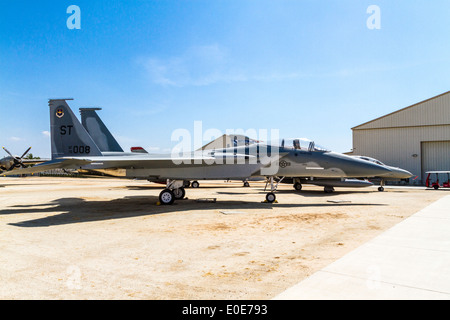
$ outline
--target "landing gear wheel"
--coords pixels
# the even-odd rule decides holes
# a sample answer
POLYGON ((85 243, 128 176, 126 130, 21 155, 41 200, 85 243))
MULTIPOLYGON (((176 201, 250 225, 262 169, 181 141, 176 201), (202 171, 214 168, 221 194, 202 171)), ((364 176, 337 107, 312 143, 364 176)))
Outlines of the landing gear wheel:
POLYGON ((185 190, 182 186, 181 188, 175 189, 173 191, 174 196, 176 200, 179 200, 184 198, 185 196, 185 190))
POLYGON ((199 188, 199 184, 198 181, 194 181, 191 183, 191 187, 194 188, 199 188))
POLYGON ((435 185, 432 187, 436 190, 440 189, 439 188, 439 185, 435 185))
POLYGON ((335 191, 333 187, 324 187, 324 192, 327 193, 331 193, 335 191))
POLYGON ((276 197, 274 193, 272 192, 268 192, 270 193, 267 193, 266 197, 266 201, 270 203, 273 203, 276 199, 276 197))
POLYGON ((302 184, 297 182, 297 183, 294 184, 294 189, 298 191, 301 191, 302 189, 302 184))
POLYGON ((164 189, 160 194, 159 196, 159 200, 161 204, 165 205, 169 205, 173 204, 175 200, 175 196, 173 192, 172 191, 168 189, 164 189))
POLYGON ((378 191, 383 192, 384 191, 384 187, 380 187, 379 186, 378 191))
POLYGON ((245 181, 243 185, 245 187, 250 187, 250 186, 249 182, 245 181))

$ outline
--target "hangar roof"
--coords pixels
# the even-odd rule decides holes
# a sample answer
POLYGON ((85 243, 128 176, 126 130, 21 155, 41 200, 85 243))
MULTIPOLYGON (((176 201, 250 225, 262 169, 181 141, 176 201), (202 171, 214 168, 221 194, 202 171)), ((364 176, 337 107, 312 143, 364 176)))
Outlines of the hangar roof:
POLYGON ((450 125, 450 90, 444 93, 423 101, 391 113, 375 119, 352 128, 352 130, 377 129, 382 128, 407 127, 422 126, 450 125))

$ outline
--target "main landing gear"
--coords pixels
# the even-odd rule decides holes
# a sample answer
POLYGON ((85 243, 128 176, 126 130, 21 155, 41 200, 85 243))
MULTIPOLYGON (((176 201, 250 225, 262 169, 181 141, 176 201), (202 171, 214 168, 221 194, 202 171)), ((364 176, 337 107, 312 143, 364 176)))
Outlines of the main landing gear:
POLYGON ((173 204, 175 200, 179 200, 184 198, 185 194, 185 190, 183 186, 185 181, 181 180, 171 180, 167 179, 166 189, 162 190, 159 196, 159 200, 160 204, 165 205, 169 205, 173 204))
MULTIPOLYGON (((167 182, 166 187, 159 195, 159 203, 162 205, 171 205, 176 201, 174 200, 179 200, 184 198, 186 193, 184 187, 184 180, 172 180, 168 179, 167 182)), ((274 177, 272 176, 268 178, 265 189, 266 191, 267 186, 270 182, 270 192, 267 193, 265 202, 272 203, 276 202, 276 197, 275 192, 277 189, 278 185, 284 178, 284 177, 279 180, 275 185, 274 182, 274 177)), ((195 180, 190 186, 196 188, 195 180)))
POLYGON ((164 189, 160 194, 159 196, 159 200, 160 204, 167 205, 169 205, 173 204, 175 200, 175 196, 173 192, 169 189, 164 189))

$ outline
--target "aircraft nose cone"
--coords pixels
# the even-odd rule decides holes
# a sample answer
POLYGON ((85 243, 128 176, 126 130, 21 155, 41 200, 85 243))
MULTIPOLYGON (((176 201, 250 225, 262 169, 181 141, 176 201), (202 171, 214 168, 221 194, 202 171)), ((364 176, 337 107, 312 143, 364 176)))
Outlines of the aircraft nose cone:
POLYGON ((398 168, 394 168, 396 169, 391 169, 393 173, 394 174, 400 179, 407 179, 412 177, 413 175, 412 173, 406 170, 398 168))

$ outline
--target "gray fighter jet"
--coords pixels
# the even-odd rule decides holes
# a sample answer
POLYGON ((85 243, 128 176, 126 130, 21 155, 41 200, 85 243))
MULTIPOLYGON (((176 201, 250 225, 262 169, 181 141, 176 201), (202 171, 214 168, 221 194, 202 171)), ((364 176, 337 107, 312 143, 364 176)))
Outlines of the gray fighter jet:
POLYGON ((3 175, 36 173, 52 169, 121 170, 126 178, 142 178, 159 181, 166 180, 166 188, 160 193, 159 198, 161 204, 172 204, 176 198, 184 197, 183 184, 185 180, 194 180, 227 179, 242 180, 248 177, 267 177, 270 182, 270 191, 266 196, 266 201, 270 203, 274 202, 276 198, 274 193, 278 187, 273 178, 286 176, 293 177, 317 176, 322 177, 340 178, 345 177, 377 176, 391 171, 380 165, 334 152, 312 148, 305 150, 293 148, 282 145, 258 143, 237 147, 186 153, 174 153, 167 155, 157 155, 121 152, 102 152, 87 131, 76 117, 67 103, 68 99, 49 99, 52 160, 29 168, 18 169, 14 173, 6 171, 3 175))

